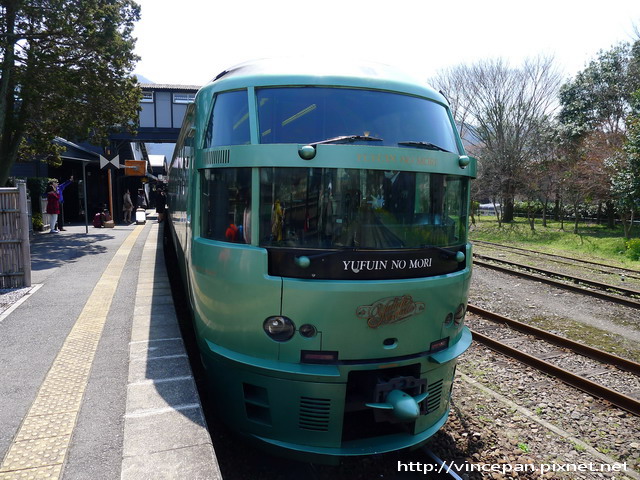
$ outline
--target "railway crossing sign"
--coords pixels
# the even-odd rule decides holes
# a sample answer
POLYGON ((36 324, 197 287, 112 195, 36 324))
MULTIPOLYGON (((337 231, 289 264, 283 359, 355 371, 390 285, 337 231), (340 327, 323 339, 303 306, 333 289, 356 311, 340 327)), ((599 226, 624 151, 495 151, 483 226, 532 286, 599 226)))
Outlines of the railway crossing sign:
POLYGON ((117 155, 110 160, 107 159, 101 155, 100 156, 99 158, 100 162, 100 168, 102 169, 106 168, 109 169, 118 170, 120 167, 119 159, 119 155, 117 155))
POLYGON ((118 170, 121 168, 125 168, 125 176, 136 176, 145 177, 142 180, 146 179, 146 161, 142 160, 126 160, 125 165, 121 165, 119 159, 119 154, 109 160, 100 154, 99 159, 101 169, 106 169, 108 173, 108 185, 109 207, 109 211, 113 219, 113 210, 112 181, 112 170, 118 170))
POLYGON ((126 160, 124 165, 121 164, 119 160, 119 154, 109 160, 100 154, 100 169, 117 170, 124 167, 126 176, 146 176, 146 161, 142 160, 126 160))
POLYGON ((99 160, 101 169, 107 169, 108 175, 108 185, 109 207, 109 211, 113 219, 113 208, 112 185, 112 169, 117 171, 120 167, 119 159, 119 155, 117 155, 110 160, 108 160, 100 154, 99 160))

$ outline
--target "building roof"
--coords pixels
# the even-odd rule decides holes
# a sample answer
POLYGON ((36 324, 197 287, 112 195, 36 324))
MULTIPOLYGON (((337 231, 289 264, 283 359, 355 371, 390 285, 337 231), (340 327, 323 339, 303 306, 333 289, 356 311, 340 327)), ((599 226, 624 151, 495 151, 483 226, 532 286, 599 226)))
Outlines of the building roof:
POLYGON ((98 162, 100 155, 100 153, 88 149, 84 147, 60 137, 55 137, 53 142, 66 148, 60 157, 72 160, 89 161, 98 162))

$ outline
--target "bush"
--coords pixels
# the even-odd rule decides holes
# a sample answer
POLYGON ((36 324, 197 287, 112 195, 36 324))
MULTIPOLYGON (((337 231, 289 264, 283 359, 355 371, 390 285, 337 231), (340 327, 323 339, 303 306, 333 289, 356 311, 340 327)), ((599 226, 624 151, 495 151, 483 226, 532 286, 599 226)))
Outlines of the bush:
POLYGON ((640 238, 635 238, 626 242, 626 255, 633 260, 640 260, 640 238))
MULTIPOLYGON (((522 217, 526 217, 527 215, 528 208, 532 208, 532 214, 535 215, 542 216, 544 208, 543 204, 539 201, 532 202, 530 206, 528 202, 514 202, 514 215, 522 217)), ((552 211, 549 207, 553 207, 553 203, 547 207, 547 215, 551 215, 552 211)))
POLYGON ((44 224, 42 218, 42 214, 37 212, 32 214, 32 223, 34 231, 42 231, 44 224))

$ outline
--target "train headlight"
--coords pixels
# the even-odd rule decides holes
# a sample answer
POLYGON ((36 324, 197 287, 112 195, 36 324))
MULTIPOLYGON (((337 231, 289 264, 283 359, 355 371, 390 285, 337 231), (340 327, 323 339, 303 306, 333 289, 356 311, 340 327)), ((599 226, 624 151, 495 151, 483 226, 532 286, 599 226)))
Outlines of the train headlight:
POLYGON ((445 316, 444 324, 446 327, 450 327, 452 325, 453 319, 453 315, 452 313, 448 313, 446 317, 445 316))
POLYGON ((316 333, 317 335, 317 330, 315 326, 310 324, 305 324, 301 326, 300 325, 299 332, 302 336, 306 338, 310 338, 315 337, 316 333))
POLYGON ((454 315, 454 322, 456 326, 459 326, 463 321, 465 315, 466 309, 464 304, 460 304, 456 310, 456 311, 454 315))
POLYGON ((266 334, 275 341, 282 342, 288 341, 295 334, 295 325, 290 319, 284 316, 271 316, 266 319, 263 324, 263 328, 266 334))

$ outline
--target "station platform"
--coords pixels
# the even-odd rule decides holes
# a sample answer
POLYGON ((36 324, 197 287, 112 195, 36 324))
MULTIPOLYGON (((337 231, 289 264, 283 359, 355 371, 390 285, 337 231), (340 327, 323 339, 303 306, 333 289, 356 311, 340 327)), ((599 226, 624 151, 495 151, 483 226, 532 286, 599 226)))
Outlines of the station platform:
POLYGON ((163 224, 158 224, 150 211, 145 225, 117 225, 113 228, 98 229, 81 225, 66 226, 62 233, 38 234, 31 245, 33 288, 12 307, 0 315, 0 479, 157 479, 221 479, 221 475, 177 322, 163 255, 163 224))

